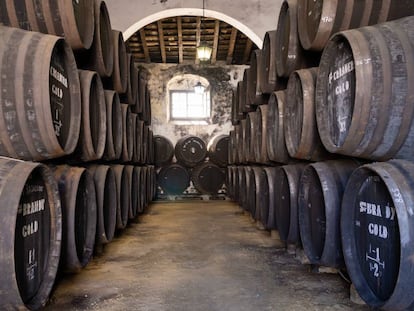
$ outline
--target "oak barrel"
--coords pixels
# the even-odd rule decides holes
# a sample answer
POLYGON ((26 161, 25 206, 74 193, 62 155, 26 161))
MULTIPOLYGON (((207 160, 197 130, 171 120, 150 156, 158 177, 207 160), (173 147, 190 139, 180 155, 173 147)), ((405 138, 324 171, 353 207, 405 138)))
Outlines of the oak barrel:
POLYGON ((190 186, 190 175, 187 169, 183 166, 179 164, 172 164, 162 167, 157 176, 157 183, 166 194, 176 195, 181 194, 190 186))
POLYGON ((215 195, 219 193, 219 191, 223 186, 225 182, 225 174, 222 168, 213 163, 209 162, 205 162, 197 166, 192 170, 191 175, 191 179, 193 183, 195 188, 202 194, 208 194, 215 195))
POLYGON ((178 140, 175 146, 175 156, 178 162, 188 167, 193 167, 202 162, 203 162, 207 155, 207 148, 205 142, 200 138, 196 136, 192 135, 186 135, 178 140))
POLYGON ((114 91, 106 90, 104 92, 105 97, 106 109, 106 118, 107 122, 106 129, 106 142, 104 152, 102 158, 107 161, 115 160, 119 159, 122 152, 122 139, 123 135, 122 120, 122 114, 121 105, 118 93, 114 91))

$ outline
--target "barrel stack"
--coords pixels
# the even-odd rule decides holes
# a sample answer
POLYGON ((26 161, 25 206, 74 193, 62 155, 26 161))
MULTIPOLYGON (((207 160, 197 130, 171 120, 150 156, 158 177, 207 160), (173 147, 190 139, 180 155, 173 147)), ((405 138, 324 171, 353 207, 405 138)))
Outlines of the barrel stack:
POLYGON ((0 267, 3 277, 0 290, 0 300, 6 309, 39 309, 46 304, 58 270, 71 273, 79 273, 97 252, 131 222, 135 222, 155 196, 155 171, 152 141, 150 96, 145 73, 135 65, 121 32, 112 29, 105 1, 99 0, 72 1, 66 0, 43 5, 41 1, 8 1, 0 17, 0 127, 2 134, 0 138, 0 183, 2 189, 0 199, 2 225, 0 231, 8 239, 1 239, 0 247, 1 259, 0 267))
POLYGON ((262 230, 269 230, 304 262, 311 265, 314 271, 347 271, 354 287, 369 307, 387 310, 411 310, 414 306, 414 299, 409 295, 403 294, 404 288, 413 286, 413 269, 407 266, 408 259, 414 248, 414 241, 409 232, 413 231, 414 224, 410 206, 412 202, 410 186, 414 181, 411 171, 414 159, 413 133, 414 125, 412 84, 414 75, 413 48, 414 5, 407 1, 393 1, 379 2, 285 0, 282 5, 277 26, 265 34, 262 49, 251 54, 255 59, 234 92, 232 120, 233 128, 229 136, 228 195, 246 211, 262 230), (254 78, 258 62, 261 66, 259 79, 254 78), (246 87, 245 79, 257 82, 253 87, 246 87))

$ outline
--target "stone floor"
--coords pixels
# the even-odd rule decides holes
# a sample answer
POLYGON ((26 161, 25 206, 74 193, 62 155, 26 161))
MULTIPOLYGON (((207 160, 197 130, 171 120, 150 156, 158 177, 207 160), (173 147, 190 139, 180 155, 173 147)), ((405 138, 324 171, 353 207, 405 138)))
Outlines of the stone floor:
POLYGON ((284 249, 268 232, 258 230, 247 214, 243 214, 238 206, 228 201, 195 201, 189 202, 155 203, 151 205, 146 215, 142 216, 138 224, 132 224, 107 246, 101 255, 95 257, 87 267, 78 275, 66 276, 58 281, 50 302, 45 310, 86 310, 199 311, 227 310, 231 311, 270 310, 368 310, 367 307, 353 304, 349 299, 349 285, 338 275, 309 272, 309 266, 303 265, 284 249))

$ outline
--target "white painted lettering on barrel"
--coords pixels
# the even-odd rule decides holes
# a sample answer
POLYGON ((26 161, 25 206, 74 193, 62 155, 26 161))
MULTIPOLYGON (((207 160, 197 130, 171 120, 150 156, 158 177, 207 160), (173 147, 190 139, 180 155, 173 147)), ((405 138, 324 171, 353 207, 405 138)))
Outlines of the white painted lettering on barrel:
POLYGON ((330 85, 333 81, 335 81, 339 79, 349 73, 353 71, 355 67, 354 66, 354 62, 352 59, 351 61, 343 65, 333 72, 329 73, 328 80, 330 85))
POLYGON ((38 232, 39 228, 38 221, 35 220, 35 221, 29 224, 23 226, 22 229, 22 236, 25 238, 38 232))
POLYGON ((369 223, 368 228, 369 233, 372 235, 379 237, 383 239, 387 239, 388 237, 388 231, 386 226, 372 223, 369 223))

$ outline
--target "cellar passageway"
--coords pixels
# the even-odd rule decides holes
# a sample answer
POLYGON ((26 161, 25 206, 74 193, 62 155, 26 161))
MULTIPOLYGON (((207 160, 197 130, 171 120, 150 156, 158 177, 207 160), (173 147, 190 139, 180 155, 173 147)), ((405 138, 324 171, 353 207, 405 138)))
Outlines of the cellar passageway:
POLYGON ((232 310, 236 311, 265 310, 368 310, 368 308, 352 304, 349 299, 349 285, 337 275, 311 273, 307 265, 302 265, 266 232, 258 229, 236 204, 226 201, 193 201, 185 202, 154 203, 140 219, 139 223, 130 225, 124 232, 104 249, 102 254, 98 256, 78 275, 66 276, 59 280, 46 310, 104 310, 111 311, 120 310, 177 311, 232 310))

